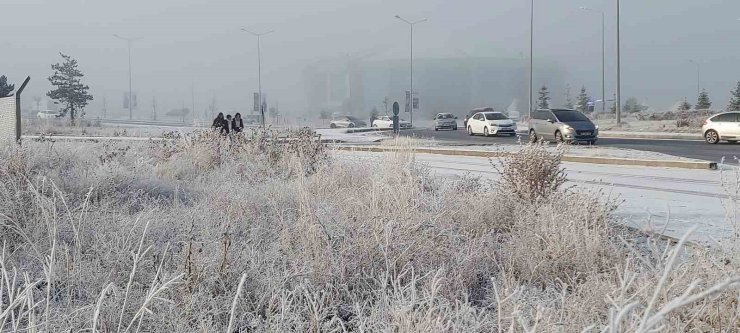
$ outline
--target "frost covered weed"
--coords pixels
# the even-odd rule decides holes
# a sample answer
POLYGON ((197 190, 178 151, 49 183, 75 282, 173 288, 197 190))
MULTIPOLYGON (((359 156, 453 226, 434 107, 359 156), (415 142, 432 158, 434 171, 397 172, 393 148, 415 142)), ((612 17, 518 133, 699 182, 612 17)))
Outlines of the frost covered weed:
POLYGON ((501 175, 497 183, 499 188, 511 191, 519 198, 530 203, 534 203, 541 200, 545 200, 554 195, 560 194, 560 188, 566 181, 564 170, 561 166, 561 160, 567 149, 561 144, 555 151, 551 152, 544 148, 543 143, 529 143, 522 146, 519 151, 513 154, 507 154, 499 160, 491 162, 493 166, 501 175))
POLYGON ((514 179, 529 179, 535 183, 511 181, 486 187, 482 181, 469 177, 457 180, 435 178, 414 160, 413 145, 385 155, 378 164, 339 159, 329 162, 325 149, 306 131, 286 134, 267 132, 248 133, 244 138, 225 138, 208 132, 175 137, 175 141, 129 145, 27 143, 24 147, 0 152, 0 331, 184 332, 204 331, 255 332, 620 332, 739 331, 737 263, 720 260, 710 251, 686 250, 616 228, 612 222, 612 204, 600 194, 571 190, 548 196, 544 189, 557 190, 559 163, 533 145, 526 153, 534 165, 550 164, 535 177, 515 168, 530 166, 525 160, 512 160, 503 165, 514 179), (530 184, 535 188, 514 192, 511 188, 530 184))

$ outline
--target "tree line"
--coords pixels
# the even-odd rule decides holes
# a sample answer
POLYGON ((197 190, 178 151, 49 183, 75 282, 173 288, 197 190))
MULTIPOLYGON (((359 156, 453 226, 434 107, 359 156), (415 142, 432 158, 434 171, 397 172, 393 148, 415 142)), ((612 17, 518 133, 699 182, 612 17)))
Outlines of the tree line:
MULTIPOLYGON (((594 112, 594 104, 584 85, 580 91, 574 102, 571 96, 570 87, 566 87, 564 101, 560 107, 581 111, 585 113, 594 112)), ((686 98, 678 105, 678 111, 699 110, 710 110, 713 104, 706 89, 704 89, 698 93, 696 104, 692 105, 686 98)), ((622 107, 622 111, 626 113, 633 113, 645 111, 647 107, 641 103, 634 96, 626 99, 622 107)), ((546 85, 542 85, 538 92, 537 104, 537 108, 544 109, 552 107, 550 92, 546 85)), ((731 97, 726 109, 728 111, 740 111, 740 80, 734 89, 730 93, 731 97)), ((613 99, 610 109, 613 114, 616 110, 616 104, 613 99)))

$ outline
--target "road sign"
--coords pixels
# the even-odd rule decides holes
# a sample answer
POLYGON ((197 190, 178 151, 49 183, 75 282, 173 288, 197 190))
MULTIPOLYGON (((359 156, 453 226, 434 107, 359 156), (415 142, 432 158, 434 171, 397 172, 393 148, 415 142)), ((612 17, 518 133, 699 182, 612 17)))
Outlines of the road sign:
POLYGON ((399 117, 398 115, 400 111, 400 107, 398 102, 394 102, 393 107, 393 112, 394 116, 392 117, 393 123, 393 131, 396 136, 399 132, 399 117))
POLYGON ((410 95, 410 91, 406 91, 405 100, 405 112, 410 112, 410 107, 411 101, 410 103, 411 98, 410 95))

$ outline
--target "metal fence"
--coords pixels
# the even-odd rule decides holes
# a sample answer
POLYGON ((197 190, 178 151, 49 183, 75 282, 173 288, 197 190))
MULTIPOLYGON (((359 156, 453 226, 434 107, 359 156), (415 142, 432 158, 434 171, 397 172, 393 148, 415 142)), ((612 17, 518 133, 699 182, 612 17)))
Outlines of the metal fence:
POLYGON ((0 98, 0 144, 4 145, 15 142, 17 138, 16 127, 16 97, 14 96, 0 98))

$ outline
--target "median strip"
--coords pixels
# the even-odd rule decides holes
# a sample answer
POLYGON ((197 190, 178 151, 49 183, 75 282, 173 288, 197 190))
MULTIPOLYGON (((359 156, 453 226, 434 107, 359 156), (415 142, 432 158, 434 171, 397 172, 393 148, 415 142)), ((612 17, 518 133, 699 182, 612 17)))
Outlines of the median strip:
MULTIPOLYGON (((667 160, 631 159, 623 158, 595 157, 565 155, 561 160, 566 162, 596 164, 655 167, 681 168, 684 169, 704 169, 717 170, 717 163, 713 162, 696 160, 697 161, 667 160)), ((494 158, 508 156, 515 153, 498 151, 463 150, 457 149, 415 148, 412 151, 416 153, 455 156, 494 158)), ((335 150, 350 151, 375 152, 394 152, 408 150, 408 148, 389 147, 371 146, 373 147, 351 146, 333 146, 335 150)))

